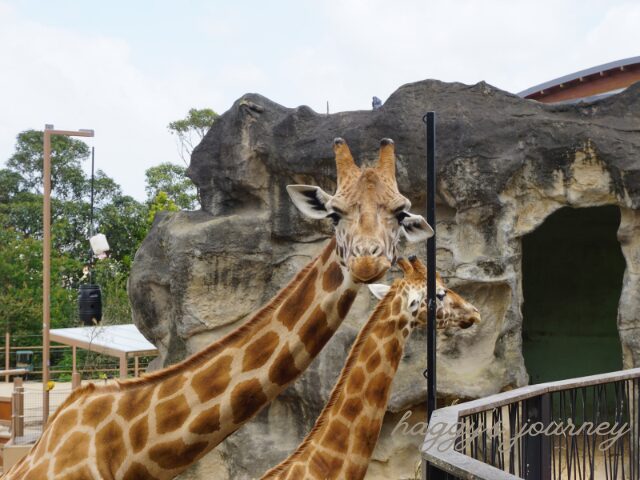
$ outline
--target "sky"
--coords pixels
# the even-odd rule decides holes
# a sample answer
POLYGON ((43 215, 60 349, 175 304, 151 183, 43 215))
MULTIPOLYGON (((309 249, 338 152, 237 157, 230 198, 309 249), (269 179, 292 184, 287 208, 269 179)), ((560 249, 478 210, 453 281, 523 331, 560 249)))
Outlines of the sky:
POLYGON ((127 194, 144 200, 144 171, 162 162, 181 163, 175 139, 166 128, 169 122, 185 117, 190 108, 211 108, 221 114, 247 92, 257 92, 289 108, 304 105, 325 113, 327 101, 331 112, 370 108, 373 94, 385 101, 400 85, 429 78, 471 84, 483 80, 499 88, 515 93, 537 84, 602 63, 640 55, 640 1, 596 0, 395 0, 286 0, 280 1, 150 0, 95 2, 28 0, 0 0, 0 166, 13 154, 17 133, 29 129, 43 129, 46 123, 62 129, 94 128, 96 137, 87 142, 96 149, 96 166, 115 179, 127 194))

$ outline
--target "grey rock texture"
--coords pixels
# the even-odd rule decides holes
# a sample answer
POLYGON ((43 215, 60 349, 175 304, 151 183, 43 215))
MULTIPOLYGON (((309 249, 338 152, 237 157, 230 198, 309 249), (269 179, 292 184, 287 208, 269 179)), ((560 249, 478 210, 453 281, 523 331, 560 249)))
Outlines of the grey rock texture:
MULTIPOLYGON (((619 95, 591 104, 550 106, 528 101, 481 83, 472 86, 425 81, 402 86, 377 110, 320 115, 307 107, 285 108, 257 94, 246 95, 218 120, 194 152, 188 174, 200 189, 202 211, 170 214, 159 218, 136 256, 128 287, 136 324, 160 350, 159 365, 168 365, 201 348, 237 326, 292 278, 320 249, 331 233, 328 223, 308 221, 297 212, 284 189, 290 183, 316 184, 333 193, 335 177, 331 140, 342 135, 361 164, 374 161, 380 137, 392 137, 396 143, 399 188, 412 202, 418 214, 424 202, 424 129, 420 117, 430 109, 438 114, 438 267, 451 286, 477 306, 483 315, 483 323, 465 331, 439 334, 438 388, 441 396, 450 399, 479 397, 528 383, 522 352, 521 237, 541 224, 548 215, 564 206, 618 205, 622 213, 619 238, 627 264, 618 317, 625 366, 640 366, 640 83, 619 95)), ((181 478, 255 478, 289 454, 312 425, 324 403, 341 368, 350 345, 373 305, 373 298, 363 289, 344 324, 306 373, 279 398, 181 478)), ((425 333, 414 332, 396 379, 383 430, 367 479, 414 478, 421 435, 411 434, 409 427, 424 418, 425 385, 421 375, 425 365, 425 333), (413 412, 408 424, 392 432, 407 409, 413 412)), ((408 246, 400 251, 425 255, 422 247, 408 246)))

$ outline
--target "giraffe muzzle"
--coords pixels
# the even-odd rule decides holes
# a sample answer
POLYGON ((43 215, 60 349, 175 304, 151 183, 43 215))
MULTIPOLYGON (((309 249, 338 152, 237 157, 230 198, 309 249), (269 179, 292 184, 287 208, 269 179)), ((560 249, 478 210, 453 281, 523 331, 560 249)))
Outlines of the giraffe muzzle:
POLYGON ((468 316, 467 318, 460 322, 460 328, 465 329, 469 328, 475 324, 481 322, 481 316, 479 312, 475 312, 474 314, 468 316))
POLYGON ((348 265, 350 272, 356 282, 363 283, 369 283, 374 282, 383 277, 391 265, 390 261, 384 256, 359 256, 357 257, 353 257, 349 260, 348 265))

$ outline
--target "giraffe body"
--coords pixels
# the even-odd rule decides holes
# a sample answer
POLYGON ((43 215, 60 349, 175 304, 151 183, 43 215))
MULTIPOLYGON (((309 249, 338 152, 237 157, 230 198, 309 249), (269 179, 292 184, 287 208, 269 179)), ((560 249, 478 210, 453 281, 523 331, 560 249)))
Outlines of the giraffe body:
MULTIPOLYGON (((426 323, 426 270, 423 264, 414 257, 410 261, 402 260, 398 262, 404 272, 404 278, 396 280, 367 321, 354 342, 342 371, 326 405, 313 428, 294 453, 263 476, 261 480, 338 480, 358 480, 364 477, 381 429, 393 378, 398 368, 406 342, 414 325, 426 323)), ((458 319, 460 325, 478 322, 480 318, 477 310, 452 291, 438 299, 438 313, 445 314, 453 322, 458 319), (453 301, 445 302, 446 295, 452 295, 453 301), (475 315, 468 315, 475 310, 475 315)), ((438 277, 438 290, 446 289, 438 277)))
POLYGON ((130 380, 103 387, 89 386, 74 392, 52 419, 48 427, 23 464, 24 474, 21 468, 11 470, 6 479, 90 479, 166 479, 174 477, 214 447, 257 413, 305 370, 331 337, 346 315, 356 295, 358 286, 339 263, 333 239, 305 269, 247 324, 183 362, 138 380, 130 380))
POLYGON ((394 260, 400 233, 404 233, 410 241, 421 241, 434 233, 422 216, 409 214, 410 202, 397 191, 393 141, 382 140, 378 166, 361 170, 356 166, 344 140, 334 141, 338 186, 334 197, 316 187, 300 185, 287 187, 292 200, 305 213, 313 218, 332 218, 336 226, 336 236, 316 259, 311 262, 273 299, 241 327, 181 363, 139 379, 126 381, 103 387, 88 386, 73 393, 49 421, 42 436, 25 458, 2 477, 6 480, 39 480, 47 478, 62 480, 114 479, 123 480, 143 479, 156 480, 173 478, 204 455, 255 415, 304 371, 335 332, 348 312, 361 283, 368 283, 382 276, 394 260))

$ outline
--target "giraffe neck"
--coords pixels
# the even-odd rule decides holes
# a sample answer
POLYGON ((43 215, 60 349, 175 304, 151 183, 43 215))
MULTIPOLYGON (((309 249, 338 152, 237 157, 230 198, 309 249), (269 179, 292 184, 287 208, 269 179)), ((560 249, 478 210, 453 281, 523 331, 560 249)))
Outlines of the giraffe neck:
POLYGON ((294 453, 280 464, 265 474, 261 479, 328 479, 347 478, 354 480, 363 478, 379 435, 393 378, 397 370, 409 332, 409 318, 405 316, 391 317, 392 296, 388 294, 375 310, 357 337, 327 404, 321 413, 314 427, 294 453))
MULTIPOLYGON (((197 367, 189 369, 187 384, 203 410, 211 406, 219 406, 219 430, 212 435, 213 443, 217 444, 251 418, 302 374, 336 331, 346 316, 357 294, 358 286, 340 263, 336 251, 336 243, 334 238, 325 248, 321 254, 312 261, 268 304, 240 329, 220 341, 201 354, 205 359, 197 367)), ((198 428, 196 420, 192 428, 198 428)))
POLYGON ((75 391, 53 417, 40 440, 33 448, 26 463, 21 465, 17 477, 9 472, 7 478, 19 478, 27 471, 48 472, 40 478, 65 478, 65 472, 92 471, 90 478, 151 478, 160 480, 174 477, 204 455, 255 415, 304 371, 318 354, 342 322, 355 298, 358 286, 339 264, 334 238, 318 257, 313 260, 269 303, 240 328, 181 363, 139 379, 104 387, 93 386, 75 391), (72 440, 77 443, 81 439, 86 448, 69 448, 72 440))

